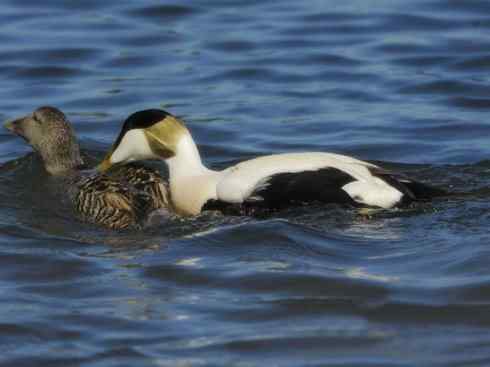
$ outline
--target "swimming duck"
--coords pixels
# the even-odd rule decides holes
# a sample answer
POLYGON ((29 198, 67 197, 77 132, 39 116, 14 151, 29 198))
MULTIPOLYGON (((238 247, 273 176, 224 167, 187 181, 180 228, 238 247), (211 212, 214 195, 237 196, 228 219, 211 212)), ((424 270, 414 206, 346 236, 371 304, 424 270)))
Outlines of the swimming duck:
POLYGON ((175 210, 181 215, 195 215, 206 209, 227 211, 235 208, 245 214, 263 210, 272 211, 294 205, 299 205, 313 202, 332 203, 341 203, 356 206, 391 208, 419 200, 428 200, 435 196, 444 195, 444 191, 409 179, 401 175, 391 172, 371 163, 340 154, 316 152, 275 154, 244 161, 221 171, 208 169, 202 162, 198 149, 189 131, 183 121, 163 110, 152 109, 136 112, 127 118, 117 139, 103 161, 99 166, 99 170, 104 171, 114 165, 145 159, 160 159, 165 161, 169 169, 169 179, 171 198, 175 210))
POLYGON ((112 229, 121 229, 140 226, 148 215, 157 210, 166 210, 169 205, 166 182, 156 170, 141 166, 131 165, 123 166, 121 170, 117 170, 111 175, 103 174, 86 169, 80 153, 80 149, 72 126, 64 114, 57 108, 46 106, 37 109, 30 115, 5 123, 5 127, 13 133, 21 137, 40 154, 45 168, 49 174, 62 180, 74 209, 82 220, 112 229))

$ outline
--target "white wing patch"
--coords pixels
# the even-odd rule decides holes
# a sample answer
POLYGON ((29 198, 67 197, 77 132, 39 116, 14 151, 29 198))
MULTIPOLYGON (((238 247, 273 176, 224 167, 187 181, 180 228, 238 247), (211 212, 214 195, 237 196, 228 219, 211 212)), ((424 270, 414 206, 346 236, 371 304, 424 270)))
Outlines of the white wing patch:
POLYGON ((392 207, 399 203, 403 195, 401 192, 386 183, 382 180, 374 176, 373 179, 369 181, 355 181, 343 186, 342 189, 347 192, 350 197, 357 202, 363 204, 370 206, 375 206, 387 209, 392 207))
MULTIPOLYGON (((259 192, 266 189, 270 186, 270 180, 272 176, 267 176, 259 181, 253 188, 253 192, 259 192)), ((245 198, 245 200, 250 201, 262 201, 263 199, 264 198, 258 195, 253 195, 255 196, 249 196, 245 198)))

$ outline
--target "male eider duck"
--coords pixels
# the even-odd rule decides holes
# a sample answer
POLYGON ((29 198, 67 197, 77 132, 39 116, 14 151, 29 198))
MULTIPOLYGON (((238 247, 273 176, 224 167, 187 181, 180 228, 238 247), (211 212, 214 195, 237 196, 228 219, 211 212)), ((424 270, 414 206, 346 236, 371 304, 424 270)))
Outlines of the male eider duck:
POLYGON ((157 171, 146 167, 132 165, 124 166, 122 170, 118 170, 111 176, 88 170, 83 170, 84 166, 80 153, 79 145, 71 125, 64 114, 59 109, 52 107, 40 107, 31 114, 21 118, 5 123, 5 127, 15 134, 23 138, 40 154, 45 168, 48 173, 61 179, 66 188, 69 197, 75 210, 82 220, 107 227, 111 229, 122 229, 140 226, 148 215, 157 210, 164 210, 168 208, 167 184, 157 171))
POLYGON ((357 206, 391 208, 419 200, 428 200, 437 195, 443 195, 444 191, 416 182, 367 162, 339 154, 315 152, 278 154, 264 156, 245 161, 221 171, 211 170, 203 165, 198 149, 190 133, 181 120, 163 110, 152 109, 137 112, 128 117, 116 141, 98 169, 104 171, 113 165, 145 159, 162 159, 168 164, 171 199, 175 210, 181 215, 195 215, 204 210, 213 209, 225 210, 238 207, 245 214, 263 210, 272 211, 294 205, 300 205, 313 202, 330 203, 343 203, 357 206))

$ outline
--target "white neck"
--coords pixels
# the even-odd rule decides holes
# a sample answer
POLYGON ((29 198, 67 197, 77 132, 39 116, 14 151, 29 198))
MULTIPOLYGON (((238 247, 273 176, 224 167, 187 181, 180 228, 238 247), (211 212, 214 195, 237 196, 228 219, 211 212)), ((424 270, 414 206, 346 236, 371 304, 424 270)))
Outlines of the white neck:
POLYGON ((204 174, 209 171, 202 163, 198 149, 190 134, 184 134, 181 138, 177 145, 176 154, 171 158, 165 160, 169 168, 170 178, 193 176, 204 174))
POLYGON ((198 214, 207 200, 216 198, 216 186, 219 172, 210 170, 203 165, 201 159, 198 149, 190 134, 183 135, 178 143, 175 156, 166 160, 169 169, 170 185, 172 200, 176 210, 182 214, 193 215, 198 214))

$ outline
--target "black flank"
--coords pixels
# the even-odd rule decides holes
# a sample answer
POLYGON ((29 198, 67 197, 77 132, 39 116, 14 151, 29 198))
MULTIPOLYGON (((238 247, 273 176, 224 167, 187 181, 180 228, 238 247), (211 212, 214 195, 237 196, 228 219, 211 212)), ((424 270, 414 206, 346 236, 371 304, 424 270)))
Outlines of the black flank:
POLYGON ((281 173, 273 175, 267 180, 265 185, 256 189, 247 201, 248 206, 255 202, 260 206, 274 209, 280 209, 288 206, 305 204, 314 202, 346 204, 357 206, 357 203, 341 188, 345 185, 356 180, 352 176, 338 169, 329 167, 313 171, 306 171, 294 173, 281 173))

